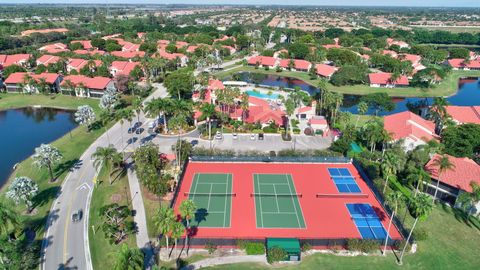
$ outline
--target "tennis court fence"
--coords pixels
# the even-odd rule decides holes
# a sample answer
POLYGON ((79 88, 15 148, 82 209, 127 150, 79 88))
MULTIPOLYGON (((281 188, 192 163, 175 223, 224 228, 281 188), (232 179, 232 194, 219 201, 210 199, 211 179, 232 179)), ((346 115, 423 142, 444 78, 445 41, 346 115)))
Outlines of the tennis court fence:
MULTIPOLYGON (((194 246, 205 246, 211 244, 219 246, 238 246, 239 241, 251 242, 262 243, 266 243, 266 238, 249 238, 251 237, 243 238, 198 238, 194 236, 189 239, 189 245, 194 246)), ((312 246, 329 248, 333 249, 337 247, 346 247, 349 239, 345 238, 307 238, 299 238, 300 245, 307 244, 312 246)), ((397 240, 389 239, 388 244, 390 246, 394 246, 397 240)), ((379 246, 384 245, 384 240, 378 240, 379 246)))
POLYGON ((351 163, 352 159, 344 157, 319 157, 321 156, 295 157, 273 156, 274 157, 266 156, 194 156, 190 157, 190 161, 209 162, 277 162, 282 163, 280 162, 288 163, 286 162, 305 163, 351 163))

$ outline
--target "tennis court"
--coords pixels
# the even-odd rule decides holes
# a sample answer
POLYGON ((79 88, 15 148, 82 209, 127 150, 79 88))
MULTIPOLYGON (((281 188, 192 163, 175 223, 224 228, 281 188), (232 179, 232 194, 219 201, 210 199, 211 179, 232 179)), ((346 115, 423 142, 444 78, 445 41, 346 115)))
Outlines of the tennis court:
POLYGON ((194 176, 190 191, 188 194, 189 199, 193 200, 197 206, 197 210, 195 214, 195 219, 193 224, 196 224, 200 227, 214 227, 225 228, 230 226, 232 198, 234 195, 232 192, 232 174, 200 173, 194 174, 194 176))
POLYGON ((297 194, 292 178, 291 174, 254 174, 254 193, 251 195, 255 197, 256 223, 257 228, 306 228, 299 200, 301 198, 301 194, 297 194))
POLYGON ((347 204, 347 208, 350 214, 350 215, 359 231, 363 239, 382 239, 382 240, 386 238, 386 232, 380 220, 371 205, 367 204, 356 203, 354 204, 347 204))

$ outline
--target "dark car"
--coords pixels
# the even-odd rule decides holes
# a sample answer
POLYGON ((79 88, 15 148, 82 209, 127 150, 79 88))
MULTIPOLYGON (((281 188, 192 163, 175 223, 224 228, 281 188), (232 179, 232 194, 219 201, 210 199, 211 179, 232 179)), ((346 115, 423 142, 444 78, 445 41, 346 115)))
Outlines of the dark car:
POLYGON ((258 140, 264 140, 264 134, 263 133, 259 133, 258 136, 258 140))
POLYGON ((137 128, 135 132, 136 134, 140 134, 145 130, 143 128, 139 128, 138 129, 137 128))
POLYGON ((134 127, 132 127, 128 129, 128 134, 133 134, 131 133, 135 132, 136 128, 134 127))
POLYGON ((77 210, 74 214, 73 212, 71 219, 72 217, 72 222, 77 223, 75 222, 79 222, 82 218, 83 217, 83 213, 82 209, 77 210))
POLYGON ((199 141, 195 139, 190 142, 192 146, 194 146, 198 144, 199 142, 199 141))

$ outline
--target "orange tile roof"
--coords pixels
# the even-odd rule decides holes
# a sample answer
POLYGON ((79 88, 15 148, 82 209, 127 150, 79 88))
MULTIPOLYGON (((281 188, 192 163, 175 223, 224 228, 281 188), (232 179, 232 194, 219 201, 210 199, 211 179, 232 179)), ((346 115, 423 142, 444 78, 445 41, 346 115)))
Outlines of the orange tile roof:
POLYGON ((398 113, 390 115, 384 117, 384 127, 387 132, 391 133, 394 140, 397 140, 405 138, 409 138, 416 141, 419 140, 426 142, 433 139, 437 140, 439 138, 435 133, 435 124, 431 121, 426 120, 415 114, 409 111, 398 113))
POLYGON ((68 75, 70 76, 65 76, 61 84, 63 86, 68 81, 70 81, 73 85, 78 86, 76 85, 82 84, 89 89, 104 90, 112 80, 110 78, 104 77, 95 77, 91 78, 83 75, 68 75))
POLYGON ((38 82, 39 82, 39 80, 43 78, 49 84, 53 84, 57 80, 60 75, 55 73, 44 73, 38 74, 23 72, 17 72, 10 74, 10 76, 5 80, 5 84, 17 84, 26 83, 25 78, 27 74, 33 79, 38 82))

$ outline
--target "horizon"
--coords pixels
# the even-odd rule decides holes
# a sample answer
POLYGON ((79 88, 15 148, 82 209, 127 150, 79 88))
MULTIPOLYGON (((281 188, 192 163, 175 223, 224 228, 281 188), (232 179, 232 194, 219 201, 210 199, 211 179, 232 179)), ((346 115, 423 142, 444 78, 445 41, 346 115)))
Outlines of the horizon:
POLYGON ((92 4, 101 5, 114 4, 129 5, 190 5, 194 6, 209 5, 242 6, 289 6, 332 7, 405 7, 428 8, 446 8, 450 7, 461 8, 480 8, 480 1, 476 0, 451 1, 443 0, 425 0, 420 3, 413 0, 392 0, 386 5, 385 1, 377 0, 365 0, 360 3, 356 0, 339 0, 336 4, 329 1, 319 0, 304 0, 301 6, 290 0, 279 0, 274 4, 264 0, 244 0, 239 3, 233 4, 229 1, 221 0, 168 0, 161 3, 157 0, 139 0, 134 3, 130 0, 47 0, 8 0, 3 4, 20 4, 24 5, 47 4, 82 5, 92 4))

